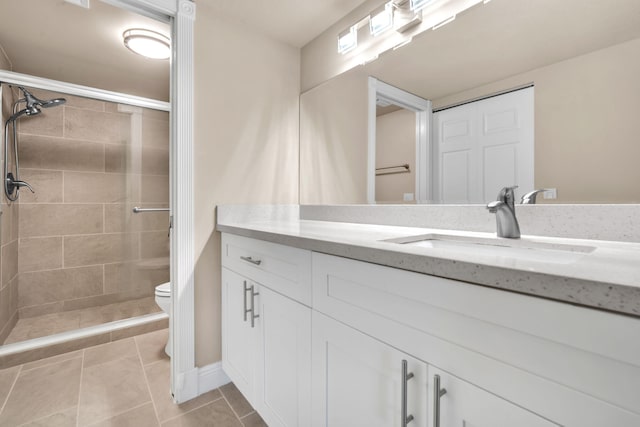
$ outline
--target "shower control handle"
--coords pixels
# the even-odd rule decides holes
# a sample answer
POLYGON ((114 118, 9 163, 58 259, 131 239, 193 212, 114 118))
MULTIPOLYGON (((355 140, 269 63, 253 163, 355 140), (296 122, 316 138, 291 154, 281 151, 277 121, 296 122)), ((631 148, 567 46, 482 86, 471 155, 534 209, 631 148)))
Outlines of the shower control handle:
POLYGON ((6 188, 9 194, 13 194, 14 190, 18 189, 18 190, 22 187, 26 187, 33 193, 35 193, 34 189, 31 186, 31 185, 24 181, 18 180, 14 180, 13 174, 12 173, 8 173, 6 179, 6 188))

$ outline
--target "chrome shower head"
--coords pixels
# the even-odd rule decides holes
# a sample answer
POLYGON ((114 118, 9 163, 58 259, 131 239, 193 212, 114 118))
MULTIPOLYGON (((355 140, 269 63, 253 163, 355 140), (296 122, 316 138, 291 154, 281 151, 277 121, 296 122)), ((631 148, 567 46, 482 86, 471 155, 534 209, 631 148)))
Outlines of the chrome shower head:
MULTIPOLYGON (((36 97, 28 91, 23 87, 18 88, 24 93, 25 101, 27 105, 26 110, 32 110, 39 107, 48 108, 60 105, 66 102, 66 98, 57 98, 46 101, 40 99, 36 97)), ((31 115, 28 112, 27 115, 31 115)))

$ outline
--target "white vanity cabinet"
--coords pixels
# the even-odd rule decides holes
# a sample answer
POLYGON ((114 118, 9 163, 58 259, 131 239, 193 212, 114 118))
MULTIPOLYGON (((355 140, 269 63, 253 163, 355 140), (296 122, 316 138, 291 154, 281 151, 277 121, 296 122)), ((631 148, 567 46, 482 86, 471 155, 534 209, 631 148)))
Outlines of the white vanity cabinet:
POLYGON ((313 339, 313 407, 312 426, 390 427, 395 426, 427 427, 427 365, 411 356, 321 314, 313 312, 313 339), (407 420, 403 425, 402 419, 407 420))
POLYGON ((640 319, 442 278, 223 233, 223 369, 270 426, 333 427, 353 426, 434 427, 539 427, 556 426, 597 427, 640 427, 640 319))
POLYGON ((311 388, 311 308, 278 292, 284 289, 291 290, 298 298, 310 298, 310 252, 231 235, 223 235, 222 301, 223 369, 269 426, 285 426, 289 427, 310 425, 311 388))

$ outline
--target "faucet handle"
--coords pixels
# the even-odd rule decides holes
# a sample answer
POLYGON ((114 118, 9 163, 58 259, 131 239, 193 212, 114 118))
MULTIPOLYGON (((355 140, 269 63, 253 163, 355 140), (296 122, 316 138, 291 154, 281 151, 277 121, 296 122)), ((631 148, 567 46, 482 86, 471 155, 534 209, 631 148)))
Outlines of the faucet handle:
POLYGON ((499 201, 501 201, 509 205, 513 208, 513 207, 515 203, 515 197, 514 190, 518 188, 518 185, 513 185, 515 186, 510 186, 502 188, 498 194, 497 199, 499 201))

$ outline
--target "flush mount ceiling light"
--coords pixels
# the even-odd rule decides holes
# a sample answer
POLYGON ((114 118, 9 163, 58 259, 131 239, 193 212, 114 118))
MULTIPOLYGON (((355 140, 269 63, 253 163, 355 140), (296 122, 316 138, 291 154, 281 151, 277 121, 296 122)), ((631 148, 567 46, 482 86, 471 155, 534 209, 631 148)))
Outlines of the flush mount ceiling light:
POLYGON ((353 26, 338 35, 338 53, 344 54, 356 48, 357 46, 357 25, 353 25, 353 26))
POLYGON ((133 52, 142 56, 153 59, 169 59, 171 50, 169 38, 162 34, 154 31, 136 28, 124 31, 123 36, 124 45, 133 52))
POLYGON ((410 0, 410 10, 416 12, 422 9, 431 3, 435 0, 410 0))
POLYGON ((393 2, 389 2, 377 9, 371 12, 369 20, 370 27, 370 31, 373 36, 376 36, 392 28, 393 26, 393 14, 394 6, 393 2))

